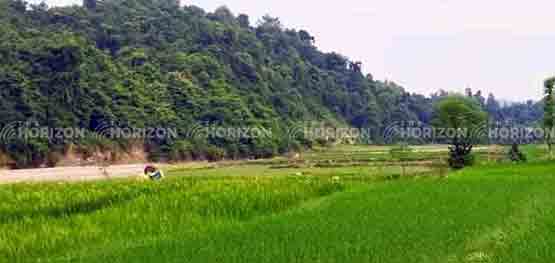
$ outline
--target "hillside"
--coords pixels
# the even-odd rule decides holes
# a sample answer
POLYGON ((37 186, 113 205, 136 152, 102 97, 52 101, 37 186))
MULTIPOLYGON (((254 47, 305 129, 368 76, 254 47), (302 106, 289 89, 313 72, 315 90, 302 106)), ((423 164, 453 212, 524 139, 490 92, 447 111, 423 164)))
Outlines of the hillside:
MULTIPOLYGON (((86 6, 50 8, 44 5, 29 5, 19 0, 0 0, 0 130, 18 122, 32 123, 40 127, 74 127, 86 130, 88 136, 45 138, 4 138, 0 142, 0 159, 11 159, 20 167, 55 165, 60 157, 70 148, 85 156, 101 152, 124 152, 138 146, 144 148, 150 160, 166 160, 240 158, 262 158, 308 146, 314 142, 302 136, 291 136, 291 128, 312 121, 328 126, 362 127, 371 129, 371 137, 366 141, 378 143, 383 141, 383 130, 393 123, 408 121, 430 122, 433 102, 442 94, 430 97, 409 93, 395 83, 374 80, 371 75, 365 75, 361 63, 336 53, 324 53, 316 47, 317 39, 304 30, 285 29, 277 18, 267 16, 254 25, 246 14, 235 15, 224 6, 210 14, 195 6, 179 7, 179 1, 121 0, 85 1, 86 6), (208 125, 223 127, 258 127, 272 132, 269 136, 252 138, 209 137, 191 136, 193 130, 208 125), (122 139, 96 136, 106 126, 174 129, 177 136, 122 139)), ((476 96, 495 118, 507 118, 529 123, 538 119, 541 106, 531 102, 517 105, 520 110, 501 109, 494 99, 486 101, 478 92, 476 96)))

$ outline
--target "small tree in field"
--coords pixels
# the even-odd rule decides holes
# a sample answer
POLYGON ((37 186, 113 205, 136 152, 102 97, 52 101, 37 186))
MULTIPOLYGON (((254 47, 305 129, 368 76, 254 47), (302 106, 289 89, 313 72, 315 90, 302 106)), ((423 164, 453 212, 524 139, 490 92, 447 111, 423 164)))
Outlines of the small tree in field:
POLYGON ((544 83, 544 119, 543 123, 546 130, 546 135, 545 139, 547 144, 550 158, 551 160, 553 157, 553 153, 552 149, 553 143, 552 132, 555 125, 555 93, 554 95, 555 78, 549 78, 544 83))
POLYGON ((518 163, 526 162, 527 160, 527 158, 525 154, 520 150, 519 145, 518 143, 513 143, 510 150, 508 154, 509 160, 513 162, 518 163))
POLYGON ((451 168, 460 169, 473 164, 474 160, 472 154, 472 150, 475 144, 483 137, 487 121, 487 114, 476 101, 471 98, 456 96, 451 96, 439 102, 435 108, 435 118, 433 122, 435 127, 448 130, 447 134, 449 135, 448 142, 450 144, 449 151, 449 157, 448 161, 451 168))

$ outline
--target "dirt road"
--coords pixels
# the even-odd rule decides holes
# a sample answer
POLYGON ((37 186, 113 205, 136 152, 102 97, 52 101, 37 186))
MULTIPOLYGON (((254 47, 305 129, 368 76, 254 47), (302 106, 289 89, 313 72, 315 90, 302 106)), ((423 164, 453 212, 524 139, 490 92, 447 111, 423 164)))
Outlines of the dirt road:
MULTIPOLYGON (((89 181, 119 178, 123 178, 141 175, 146 164, 135 164, 131 165, 116 165, 108 167, 105 174, 103 169, 97 166, 81 167, 65 167, 42 169, 14 170, 0 170, 0 184, 8 184, 26 182, 45 182, 68 181, 72 182, 89 181)), ((446 147, 433 146, 433 147, 426 146, 422 147, 415 147, 418 152, 435 152, 446 151, 446 147)), ((210 165, 205 162, 194 162, 186 164, 189 167, 204 167, 210 165)), ((487 151, 490 147, 476 147, 475 151, 487 151)), ((388 151, 383 151, 384 154, 389 153, 388 151)), ((168 168, 166 165, 159 165, 162 166, 168 168)))
POLYGON ((108 167, 105 173, 103 168, 91 166, 92 167, 65 167, 41 169, 15 170, 0 170, 0 184, 8 184, 24 182, 41 182, 64 181, 75 181, 73 182, 100 180, 111 178, 122 178, 141 175, 146 164, 134 164, 132 165, 117 165, 108 167))

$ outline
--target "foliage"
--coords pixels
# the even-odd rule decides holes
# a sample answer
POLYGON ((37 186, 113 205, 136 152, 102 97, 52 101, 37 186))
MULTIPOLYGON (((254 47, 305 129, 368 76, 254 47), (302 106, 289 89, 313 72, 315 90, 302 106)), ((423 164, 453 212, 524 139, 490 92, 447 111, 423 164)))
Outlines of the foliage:
MULTIPOLYGON (((176 0, 149 1, 143 0, 125 0, 83 1, 84 6, 74 6, 50 8, 43 4, 29 5, 19 0, 0 0, 0 130, 16 121, 33 121, 44 127, 70 127, 87 129, 91 134, 107 124, 118 123, 128 127, 177 128, 178 138, 145 139, 144 143, 152 159, 205 158, 208 144, 217 147, 225 158, 256 158, 289 151, 288 146, 311 145, 309 140, 289 140, 288 129, 310 121, 333 123, 339 126, 350 126, 372 129, 372 135, 367 142, 380 143, 384 141, 383 130, 394 122, 417 121, 430 124, 433 104, 436 99, 409 93, 392 81, 375 81, 370 74, 364 76, 362 64, 336 53, 326 53, 317 49, 315 37, 305 30, 286 29, 278 18, 265 16, 254 27, 246 14, 236 16, 224 6, 211 13, 194 6, 180 6, 176 0), (262 127, 272 130, 274 135, 261 141, 253 140, 190 138, 191 131, 205 123, 227 127, 262 127), (184 141, 192 147, 177 155, 184 141)), ((0 148, 14 159, 20 167, 44 165, 44 154, 38 153, 32 158, 21 152, 33 152, 37 149, 53 152, 70 144, 79 145, 82 140, 63 140, 0 142, 0 148)), ((507 112, 503 118, 514 116, 528 121, 537 116, 529 111, 501 107, 494 110, 507 112)), ((535 104, 524 105, 531 109, 535 104)))
POLYGON ((513 161, 511 162, 516 162, 518 163, 527 161, 527 158, 525 154, 520 149, 519 144, 515 143, 511 146, 510 152, 509 150, 508 154, 509 160, 513 161))
MULTIPOLYGON (((77 6, 49 8, 44 5, 28 5, 24 1, 2 0, 0 48, 3 59, 0 63, 0 130, 16 121, 33 121, 44 127, 73 127, 86 129, 93 133, 107 124, 117 123, 130 127, 177 127, 179 138, 148 139, 144 142, 153 159, 196 158, 219 159, 223 158, 266 157, 289 150, 286 145, 308 145, 306 141, 289 141, 287 129, 307 121, 319 121, 380 129, 399 117, 416 120, 419 114, 402 112, 387 116, 403 103, 411 96, 398 86, 369 79, 362 74, 361 65, 335 53, 324 53, 315 48, 315 38, 303 30, 284 29, 279 19, 267 15, 253 28, 246 15, 235 16, 227 7, 219 8, 212 14, 193 6, 180 7, 178 1, 109 0, 103 1, 84 1, 84 7, 77 6), (274 136, 258 140, 222 138, 215 139, 189 138, 192 129, 206 123, 226 127, 261 127, 275 131, 274 136)), ((45 155, 34 151, 39 148, 49 153, 68 144, 81 144, 79 140, 46 140, 46 142, 2 142, 1 148, 22 167, 42 165, 45 155), (33 151, 34 157, 19 153, 33 151)), ((381 138, 377 131, 374 140, 381 138)))
POLYGON ((434 120, 434 125, 439 128, 454 130, 453 136, 449 138, 450 147, 449 164, 452 168, 459 169, 473 164, 472 150, 475 144, 486 134, 485 132, 487 120, 487 113, 482 110, 478 103, 474 100, 469 98, 457 96, 453 96, 444 99, 437 104, 435 110, 436 116, 434 120))
POLYGON ((548 131, 546 135, 546 142, 548 147, 551 159, 553 154, 552 147, 553 143, 552 132, 555 127, 555 96, 554 92, 555 84, 555 78, 549 78, 544 83, 544 116, 543 123, 544 127, 548 131))

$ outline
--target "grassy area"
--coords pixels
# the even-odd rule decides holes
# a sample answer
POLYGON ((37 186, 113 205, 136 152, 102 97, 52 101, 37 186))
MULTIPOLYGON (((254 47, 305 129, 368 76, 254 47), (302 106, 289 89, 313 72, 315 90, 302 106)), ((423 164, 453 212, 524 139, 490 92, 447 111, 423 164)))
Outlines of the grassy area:
POLYGON ((491 163, 448 174, 448 178, 432 176, 434 171, 411 167, 412 177, 390 180, 401 171, 394 166, 360 167, 327 167, 275 168, 273 164, 229 165, 222 167, 183 167, 170 172, 168 180, 158 183, 125 180, 77 184, 21 184, 0 187, 0 262, 439 262, 554 262, 555 224, 555 163, 541 161, 544 150, 536 147, 524 147, 533 161, 528 164, 491 163))

